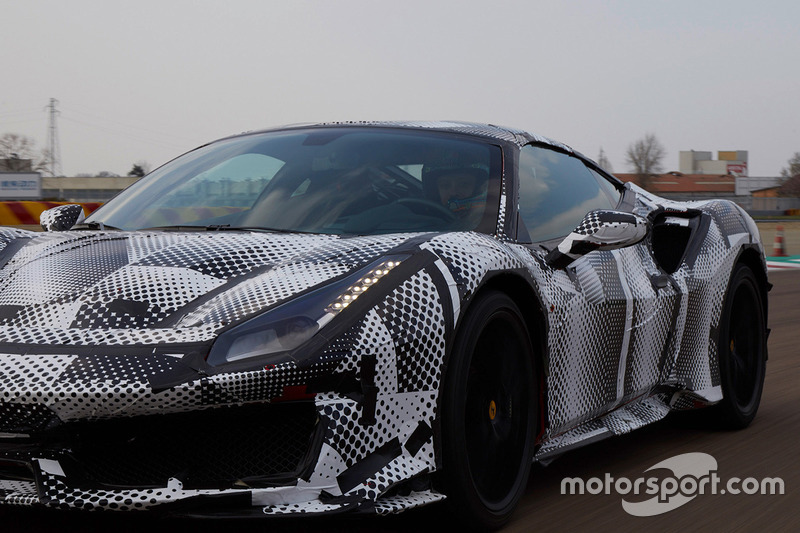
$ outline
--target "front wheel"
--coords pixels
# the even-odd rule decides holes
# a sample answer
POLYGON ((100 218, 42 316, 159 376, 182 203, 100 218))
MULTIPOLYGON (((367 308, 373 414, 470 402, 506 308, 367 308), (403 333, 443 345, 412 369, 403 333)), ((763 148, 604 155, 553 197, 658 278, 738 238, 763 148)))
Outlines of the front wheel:
POLYGON ((533 362, 534 353, 526 326, 517 307, 509 297, 499 292, 487 292, 479 295, 468 311, 459 330, 446 372, 441 408, 443 463, 441 478, 451 507, 468 528, 495 529, 507 522, 525 490, 531 466, 538 415, 538 383, 533 362))

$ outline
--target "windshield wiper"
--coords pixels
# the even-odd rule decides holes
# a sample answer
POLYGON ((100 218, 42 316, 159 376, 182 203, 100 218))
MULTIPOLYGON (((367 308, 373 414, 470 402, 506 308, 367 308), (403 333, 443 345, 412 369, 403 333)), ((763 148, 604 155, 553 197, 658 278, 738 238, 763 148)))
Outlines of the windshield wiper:
POLYGON ((125 231, 120 228, 114 226, 108 225, 98 221, 93 221, 91 222, 86 222, 77 224, 72 227, 71 230, 78 230, 87 229, 105 231, 125 231))
POLYGON ((136 231, 158 231, 162 230, 169 231, 215 231, 221 229, 225 229, 230 225, 225 224, 223 225, 179 225, 157 226, 137 229, 136 231))
POLYGON ((320 234, 320 232, 308 231, 294 229, 276 228, 257 226, 231 226, 228 225, 216 228, 217 230, 234 231, 250 231, 272 233, 279 233, 290 234, 294 233, 307 234, 320 234))
POLYGON ((136 231, 246 231, 272 233, 284 233, 289 234, 293 233, 310 234, 318 234, 319 232, 306 231, 291 229, 273 228, 258 226, 232 226, 229 224, 222 224, 218 225, 208 225, 204 226, 196 225, 183 225, 159 226, 139 229, 136 231))

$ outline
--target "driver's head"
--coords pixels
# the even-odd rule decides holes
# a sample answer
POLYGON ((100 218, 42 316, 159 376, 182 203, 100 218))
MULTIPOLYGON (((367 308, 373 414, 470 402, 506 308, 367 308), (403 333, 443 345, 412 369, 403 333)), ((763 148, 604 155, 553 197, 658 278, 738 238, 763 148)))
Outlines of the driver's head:
POLYGON ((439 169, 431 172, 426 178, 428 184, 427 191, 429 198, 448 208, 455 213, 463 214, 476 208, 483 207, 485 200, 488 175, 485 170, 469 167, 458 168, 439 169))
POLYGON ((473 173, 462 171, 452 171, 454 172, 445 173, 438 177, 437 184, 437 189, 439 196, 439 201, 445 206, 452 200, 462 200, 474 196, 476 191, 477 176, 473 173))

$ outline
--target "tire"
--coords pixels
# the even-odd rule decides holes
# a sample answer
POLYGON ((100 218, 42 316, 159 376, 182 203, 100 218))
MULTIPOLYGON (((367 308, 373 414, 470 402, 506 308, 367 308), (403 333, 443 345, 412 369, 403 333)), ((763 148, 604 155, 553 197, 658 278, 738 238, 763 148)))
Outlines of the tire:
POLYGON ((723 396, 723 400, 710 409, 709 413, 720 427, 727 429, 740 429, 748 426, 756 416, 763 388, 767 352, 766 339, 766 311, 760 285, 753 272, 748 266, 740 263, 734 268, 723 305, 719 331, 718 352, 721 385, 723 396))
POLYGON ((466 314, 456 338, 446 371, 441 406, 443 468, 440 478, 451 509, 467 529, 497 529, 508 521, 526 488, 531 467, 538 416, 538 381, 533 360, 534 353, 526 326, 517 307, 509 297, 499 292, 486 292, 478 295, 466 314))

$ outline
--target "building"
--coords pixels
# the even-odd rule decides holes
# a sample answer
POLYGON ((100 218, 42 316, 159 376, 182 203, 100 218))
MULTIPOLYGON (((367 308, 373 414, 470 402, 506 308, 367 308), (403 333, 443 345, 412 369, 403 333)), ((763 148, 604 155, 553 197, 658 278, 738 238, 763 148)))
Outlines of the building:
POLYGON ((105 202, 114 196, 123 189, 136 182, 140 177, 118 177, 43 177, 41 187, 41 199, 48 200, 63 200, 81 203, 88 202, 105 202))
POLYGON ((748 175, 748 151, 742 150, 717 152, 717 159, 713 159, 713 152, 688 150, 679 152, 679 171, 641 177, 635 174, 615 174, 623 181, 631 181, 658 195, 678 201, 686 201, 717 198, 731 200, 756 216, 782 214, 788 210, 800 207, 800 198, 789 198, 790 194, 779 194, 775 191, 786 179, 781 177, 752 177, 748 175))
POLYGON ((632 182, 657 195, 677 201, 687 201, 718 198, 733 201, 755 216, 777 215, 783 214, 789 210, 800 209, 800 198, 787 196, 796 194, 800 188, 800 176, 797 177, 796 189, 780 188, 776 185, 783 182, 786 178, 763 178, 726 175, 694 174, 683 174, 679 172, 670 172, 665 174, 648 176, 643 180, 637 174, 615 174, 620 180, 632 182))
POLYGON ((714 198, 726 198, 733 199, 736 195, 736 177, 732 175, 686 174, 679 172, 670 172, 665 174, 648 176, 643 181, 638 174, 615 174, 620 180, 632 182, 657 195, 681 201, 697 199, 714 198))
POLYGON ((691 151, 681 151, 679 155, 679 171, 684 174, 699 174, 722 175, 747 176, 748 152, 740 150, 736 151, 719 151, 717 160, 712 160, 712 152, 689 150, 691 151))
POLYGON ((781 183, 777 185, 752 191, 752 195, 753 209, 757 211, 762 210, 776 210, 781 211, 800 210, 800 174, 789 179, 781 178, 781 183))
POLYGON ((741 178, 736 180, 736 194, 742 196, 754 194, 754 192, 758 190, 776 187, 780 186, 785 180, 785 178, 780 176, 772 177, 749 177, 741 178))

